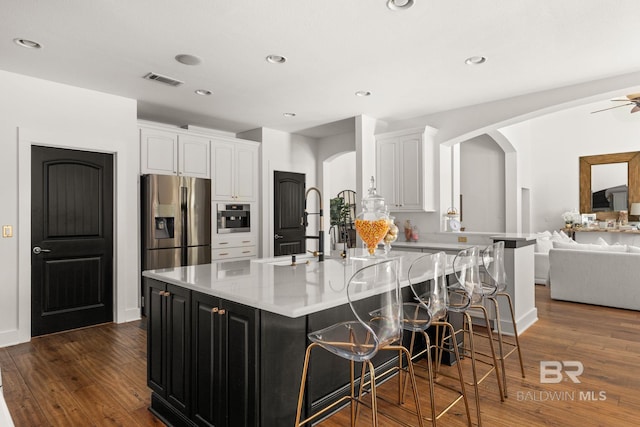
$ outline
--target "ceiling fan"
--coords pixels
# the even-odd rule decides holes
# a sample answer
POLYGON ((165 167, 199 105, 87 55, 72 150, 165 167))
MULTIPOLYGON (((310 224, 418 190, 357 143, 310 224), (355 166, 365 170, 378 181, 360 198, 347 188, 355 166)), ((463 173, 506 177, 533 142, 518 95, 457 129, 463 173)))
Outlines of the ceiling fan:
POLYGON ((635 113, 640 111, 640 93, 636 93, 627 95, 626 96, 627 99, 614 99, 610 101, 615 102, 625 102, 625 104, 618 105, 611 107, 591 112, 592 114, 595 113, 625 106, 634 105, 630 112, 631 113, 635 113))

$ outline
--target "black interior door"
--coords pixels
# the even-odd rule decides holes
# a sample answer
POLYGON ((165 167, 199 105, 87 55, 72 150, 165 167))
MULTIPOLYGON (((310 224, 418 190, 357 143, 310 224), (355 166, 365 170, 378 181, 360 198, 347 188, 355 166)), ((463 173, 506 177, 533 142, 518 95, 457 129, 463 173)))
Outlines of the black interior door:
POLYGON ((32 243, 32 336, 113 321, 113 157, 109 154, 33 146, 32 151, 31 237, 32 243))
POLYGON ((274 256, 302 253, 306 252, 305 229, 302 223, 304 212, 305 178, 305 174, 278 171, 274 171, 274 256))

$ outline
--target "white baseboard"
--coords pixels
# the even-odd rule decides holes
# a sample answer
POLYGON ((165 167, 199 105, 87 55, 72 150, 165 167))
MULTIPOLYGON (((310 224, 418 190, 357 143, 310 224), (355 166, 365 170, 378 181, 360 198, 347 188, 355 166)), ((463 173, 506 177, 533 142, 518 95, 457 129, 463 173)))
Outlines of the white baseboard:
POLYGON ((118 317, 118 318, 115 323, 126 323, 131 321, 140 320, 141 318, 141 309, 138 307, 135 308, 127 309, 122 312, 118 317))

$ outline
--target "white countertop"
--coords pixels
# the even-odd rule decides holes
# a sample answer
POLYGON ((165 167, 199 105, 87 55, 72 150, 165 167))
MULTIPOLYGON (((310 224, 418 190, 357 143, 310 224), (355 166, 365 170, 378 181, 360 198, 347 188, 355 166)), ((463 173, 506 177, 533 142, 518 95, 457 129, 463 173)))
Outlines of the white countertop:
POLYGON ((455 243, 433 242, 415 242, 397 241, 392 243, 392 247, 403 248, 411 248, 428 249, 448 251, 458 251, 466 249, 474 246, 473 244, 463 243, 455 243))
MULTIPOLYGON (((295 318, 348 303, 346 292, 346 283, 354 272, 372 261, 362 261, 349 256, 347 260, 329 258, 322 263, 310 257, 308 265, 304 256, 297 256, 297 264, 294 268, 290 264, 291 256, 279 258, 220 262, 210 264, 144 271, 143 276, 147 277, 285 316, 295 318), (271 263, 280 260, 280 264, 271 263)), ((401 278, 406 278, 409 264, 424 253, 392 251, 390 255, 401 259, 401 278)), ((408 286, 408 282, 404 280, 401 285, 408 286)))
POLYGON ((511 240, 529 240, 537 238, 535 233, 517 233, 495 232, 464 231, 439 231, 431 233, 435 235, 448 236, 482 236, 490 238, 502 239, 511 240))

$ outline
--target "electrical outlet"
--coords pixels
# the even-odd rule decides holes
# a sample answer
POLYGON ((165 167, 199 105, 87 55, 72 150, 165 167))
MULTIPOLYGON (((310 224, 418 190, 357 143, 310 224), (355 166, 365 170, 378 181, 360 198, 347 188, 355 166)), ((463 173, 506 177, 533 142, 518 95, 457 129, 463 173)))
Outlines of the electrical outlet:
POLYGON ((3 225, 2 228, 2 237, 5 238, 9 238, 13 237, 13 227, 10 225, 3 225))
POLYGON ((457 238, 459 243, 466 243, 467 241, 467 237, 465 236, 458 236, 458 238, 457 238))

